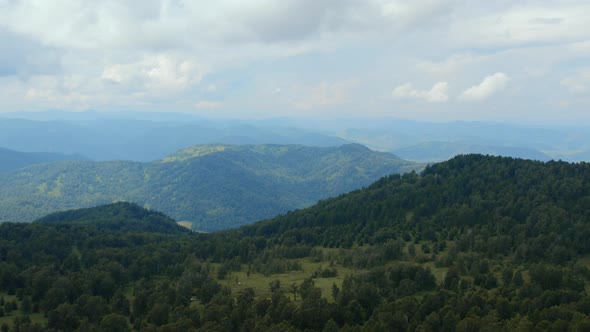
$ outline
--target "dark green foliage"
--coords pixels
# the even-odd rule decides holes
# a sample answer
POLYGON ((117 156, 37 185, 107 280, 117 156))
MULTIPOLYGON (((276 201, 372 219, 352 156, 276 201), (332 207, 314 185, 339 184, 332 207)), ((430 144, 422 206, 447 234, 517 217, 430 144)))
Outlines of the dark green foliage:
MULTIPOLYGON (((574 164, 553 161, 546 163, 508 158, 468 155, 454 158, 449 161, 427 167, 420 177, 414 173, 384 177, 367 188, 320 202, 316 206, 240 229, 241 234, 251 236, 274 236, 280 234, 281 241, 293 244, 302 243, 335 247, 350 247, 352 243, 364 243, 369 236, 372 240, 368 243, 380 243, 389 238, 399 238, 405 234, 412 234, 413 239, 433 241, 440 237, 455 241, 460 252, 476 251, 487 257, 512 255, 516 260, 525 261, 545 260, 561 264, 578 254, 590 254, 590 246, 586 240, 590 235, 590 224, 586 222, 590 216, 590 166, 584 163, 574 164)), ((421 248, 424 253, 435 252, 446 245, 433 249, 429 243, 422 243, 421 248)))
MULTIPOLYGON (((113 231, 169 233, 191 233, 188 229, 180 226, 171 218, 159 212, 148 210, 133 203, 122 202, 91 208, 79 209, 53 213, 35 221, 37 223, 87 223, 92 225, 97 228, 113 231)), ((79 265, 75 257, 68 257, 64 263, 71 264, 74 269, 79 265)))
POLYGON ((48 321, 47 326, 58 330, 71 331, 76 329, 80 324, 80 318, 76 312, 76 306, 66 303, 61 304, 55 309, 48 312, 48 321))
POLYGON ((368 185, 384 175, 422 169, 421 165, 402 160, 391 154, 375 152, 360 145, 351 144, 339 147, 321 148, 292 145, 269 145, 247 146, 215 145, 196 146, 178 152, 161 161, 146 163, 126 161, 99 162, 81 161, 58 162, 28 167, 11 174, 0 177, 0 221, 30 221, 55 211, 107 204, 116 201, 129 201, 164 212, 179 221, 191 221, 195 229, 206 231, 235 227, 292 210, 309 206, 317 201, 368 185))
MULTIPOLYGON (((586 291, 590 278, 587 265, 590 206, 590 168, 587 164, 545 163, 480 156, 460 156, 448 162, 428 167, 423 173, 385 177, 368 188, 321 202, 316 206, 239 229, 208 234, 151 232, 149 228, 100 228, 97 223, 76 221, 88 215, 106 222, 117 219, 116 205, 91 211, 75 211, 62 214, 71 221, 0 225, 0 292, 11 294, 3 306, 6 315, 17 315, 37 306, 47 317, 46 328, 55 330, 230 331, 336 331, 476 331, 480 330, 581 331, 590 326, 590 298, 586 291), (227 285, 233 281, 232 273, 248 270, 252 279, 257 273, 276 276, 276 281, 262 285, 266 296, 251 287, 232 291, 227 285), (342 284, 333 284, 326 295, 316 286, 344 270, 355 273, 344 273, 342 284), (308 278, 301 282, 281 284, 280 274, 295 271, 308 278), (317 263, 318 269, 302 272, 301 261, 317 263), (218 281, 221 272, 226 280, 218 281)), ((131 205, 120 220, 150 214, 131 205)), ((31 322, 19 316, 10 319, 21 327, 32 327, 31 322)))
POLYGON ((124 332, 131 331, 126 317, 122 315, 114 313, 112 313, 103 317, 100 323, 100 328, 102 331, 117 332, 124 332))

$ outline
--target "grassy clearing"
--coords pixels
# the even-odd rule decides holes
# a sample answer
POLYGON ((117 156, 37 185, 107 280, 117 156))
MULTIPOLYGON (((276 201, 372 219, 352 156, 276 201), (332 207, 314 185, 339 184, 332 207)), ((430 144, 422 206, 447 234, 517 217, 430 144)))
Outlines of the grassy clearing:
POLYGON ((441 285, 444 279, 444 277, 448 271, 448 267, 436 267, 433 261, 421 264, 425 267, 428 267, 431 271, 435 278, 438 285, 441 285))
POLYGON ((337 276, 328 278, 324 278, 318 277, 314 279, 315 286, 322 290, 322 296, 328 300, 333 302, 332 293, 332 285, 335 284, 340 288, 345 276, 351 274, 360 272, 357 270, 351 269, 336 265, 330 267, 327 262, 312 262, 310 258, 306 258, 296 260, 302 265, 302 270, 298 271, 291 271, 281 274, 274 274, 266 276, 258 273, 250 273, 249 277, 244 266, 241 272, 233 272, 224 279, 218 282, 231 288, 233 294, 237 294, 242 290, 246 288, 251 288, 255 290, 257 296, 266 297, 270 297, 271 293, 269 285, 273 280, 280 280, 281 289, 285 291, 287 295, 293 299, 293 294, 290 287, 295 283, 299 285, 307 278, 311 277, 315 271, 321 268, 336 268, 338 272, 337 276))
MULTIPOLYGON (((368 245, 352 249, 330 248, 316 248, 322 250, 321 262, 317 261, 319 257, 310 257, 298 259, 294 259, 303 269, 279 274, 264 275, 260 273, 247 273, 248 267, 243 265, 241 271, 229 273, 224 279, 216 279, 219 283, 230 288, 236 297, 242 289, 253 288, 257 297, 270 297, 271 293, 269 284, 275 280, 279 280, 282 289, 293 301, 293 294, 291 286, 295 284, 300 285, 305 279, 313 276, 317 270, 336 268, 337 276, 327 278, 317 277, 313 278, 315 286, 321 289, 323 297, 333 303, 332 290, 333 283, 341 289, 344 278, 348 275, 367 272, 366 270, 344 267, 339 264, 330 265, 330 261, 337 262, 339 257, 343 257, 353 251, 368 249, 368 245)), ((436 267, 434 262, 430 260, 431 252, 423 252, 422 243, 414 244, 415 256, 411 257, 408 252, 408 242, 403 251, 407 259, 390 261, 385 265, 392 265, 404 262, 420 264, 430 269, 435 277, 438 284, 442 283, 448 268, 444 267, 436 267)), ((11 327, 14 318, 23 316, 19 309, 0 317, 0 324, 7 322, 11 327)), ((47 320, 42 313, 36 313, 29 316, 32 322, 45 325, 47 320)), ((212 278, 216 276, 221 264, 209 263, 212 278)), ((129 285, 124 292, 129 301, 133 302, 133 286, 129 285)), ((17 297, 4 294, 0 294, 7 301, 14 301, 17 297)), ((451 242, 447 242, 447 249, 438 253, 438 255, 446 255, 451 242)), ((590 256, 585 259, 585 264, 590 267, 590 256)), ((155 277, 155 281, 165 281, 165 277, 155 277)), ((425 242, 431 248, 433 243, 425 242)), ((193 301, 193 305, 199 304, 193 301)), ((17 301, 20 308, 21 303, 17 301)), ((299 301, 299 295, 296 300, 299 301)))
POLYGON ((590 255, 586 255, 578 259, 579 264, 580 263, 587 268, 589 268, 590 270, 590 255))
MULTIPOLYGON (((0 317, 0 325, 6 323, 12 331, 13 326, 13 322, 15 318, 20 317, 24 317, 23 313, 18 309, 9 312, 5 312, 3 317, 0 317)), ((32 323, 36 323, 43 326, 47 323, 47 319, 43 313, 33 313, 28 316, 32 323)), ((15 295, 8 295, 5 293, 0 293, 0 297, 4 298, 5 302, 11 302, 16 301, 19 309, 21 307, 21 301, 18 300, 15 295)))
MULTIPOLYGON (((590 269, 590 255, 586 255, 578 259, 578 262, 588 269, 590 269)), ((585 288, 586 294, 590 294, 590 283, 586 283, 585 288)))
MULTIPOLYGON (((344 255, 347 251, 363 249, 369 248, 369 245, 352 249, 328 248, 320 248, 323 252, 323 262, 315 262, 311 257, 296 260, 301 266, 303 270, 297 271, 290 271, 286 273, 266 275, 252 272, 248 275, 246 266, 242 266, 242 270, 238 272, 233 272, 227 275, 225 279, 216 281, 232 289, 232 293, 237 295, 242 290, 246 288, 251 288, 255 290, 257 296, 266 297, 270 297, 271 293, 269 285, 273 280, 279 280, 281 287, 292 300, 293 298, 291 287, 295 282, 298 285, 311 276, 320 269, 335 268, 338 272, 337 276, 328 278, 315 277, 314 280, 314 285, 322 290, 322 296, 329 301, 333 301, 332 295, 332 285, 335 284, 340 288, 344 279, 347 275, 367 272, 364 270, 344 267, 338 264, 330 266, 329 261, 336 261, 338 256, 344 255)), ((419 257, 429 257, 433 254, 422 252, 421 244, 415 244, 416 254, 415 258, 409 258, 406 260, 397 260, 386 263, 388 265, 403 262, 420 264, 430 269, 435 277, 438 285, 442 283, 445 275, 448 271, 448 267, 436 267, 433 261, 429 261, 422 263, 415 261, 419 257)), ((446 255, 451 243, 449 240, 446 250, 439 252, 438 255, 446 255)), ((210 264, 214 271, 219 268, 220 264, 210 264)), ((407 254, 407 245, 403 252, 407 254)), ((433 243, 427 243, 430 247, 433 243)))

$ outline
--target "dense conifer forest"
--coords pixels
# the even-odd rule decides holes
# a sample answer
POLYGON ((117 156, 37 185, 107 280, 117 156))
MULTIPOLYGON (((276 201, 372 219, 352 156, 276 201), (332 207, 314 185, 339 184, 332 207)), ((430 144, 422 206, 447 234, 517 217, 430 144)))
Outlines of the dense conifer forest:
POLYGON ((544 162, 466 154, 428 167, 422 172, 385 176, 367 188, 322 201, 314 206, 236 229, 206 234, 185 232, 164 215, 125 203, 52 215, 32 223, 0 223, 0 328, 5 331, 345 331, 590 331, 590 241, 590 167, 587 163, 544 162))

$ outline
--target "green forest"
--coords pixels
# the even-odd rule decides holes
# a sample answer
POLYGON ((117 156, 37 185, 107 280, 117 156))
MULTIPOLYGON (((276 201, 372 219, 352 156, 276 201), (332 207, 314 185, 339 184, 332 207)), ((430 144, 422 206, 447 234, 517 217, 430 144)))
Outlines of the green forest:
POLYGON ((0 223, 0 331, 405 331, 590 331, 590 165, 585 163, 545 162, 477 155, 464 155, 426 167, 421 173, 387 175, 367 187, 324 200, 309 208, 296 210, 240 228, 210 233, 194 233, 182 228, 165 215, 131 203, 119 203, 52 214, 31 223, 0 223))
POLYGON ((118 201, 134 202, 147 208, 162 211, 176 220, 191 222, 195 230, 210 231, 237 227, 293 210, 313 205, 316 201, 344 193, 370 184, 385 175, 423 169, 422 165, 403 160, 391 154, 376 152, 357 144, 349 144, 338 147, 322 148, 293 145, 198 145, 179 151, 161 160, 148 163, 125 161, 96 162, 88 161, 63 161, 34 165, 6 174, 0 174, 0 221, 31 221, 52 212, 112 203, 118 201))

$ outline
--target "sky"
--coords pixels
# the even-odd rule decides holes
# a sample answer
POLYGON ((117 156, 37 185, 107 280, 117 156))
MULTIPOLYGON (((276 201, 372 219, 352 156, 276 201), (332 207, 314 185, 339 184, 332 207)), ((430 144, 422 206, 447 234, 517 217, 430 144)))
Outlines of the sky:
POLYGON ((181 112, 207 116, 248 118, 297 117, 392 117, 436 121, 454 120, 577 124, 590 125, 590 5, 589 1, 467 0, 220 0, 216 1, 150 0, 127 1, 123 0, 82 1, 78 0, 0 0, 0 112, 59 110, 138 111, 181 112))

